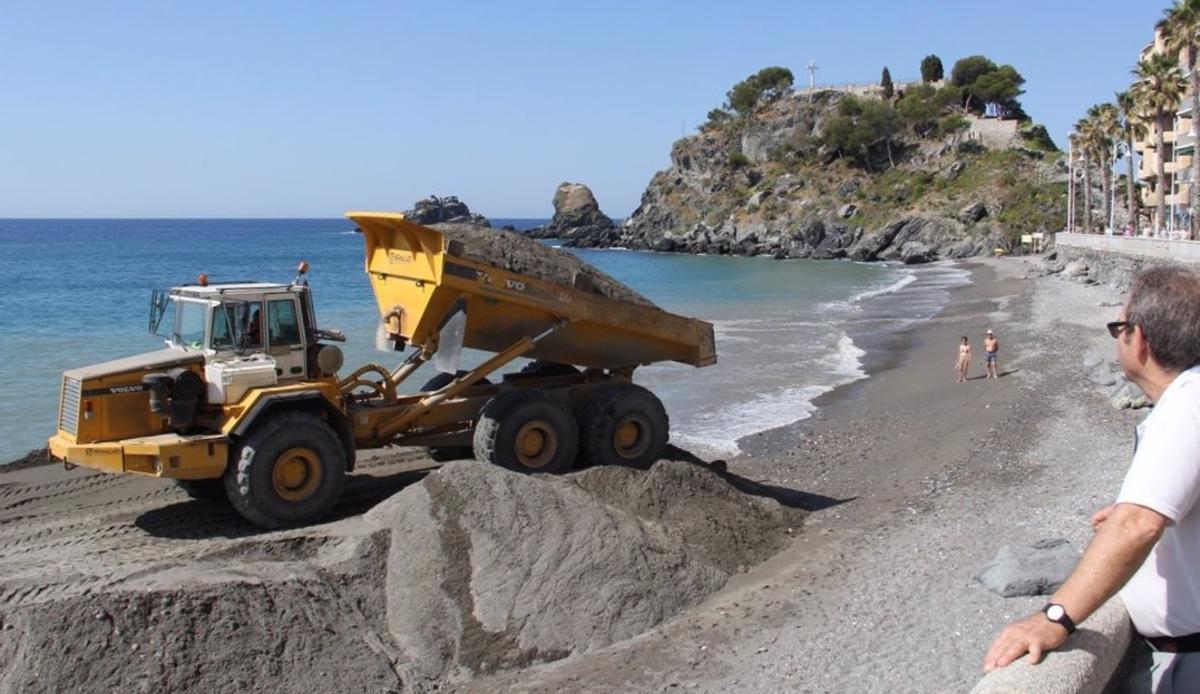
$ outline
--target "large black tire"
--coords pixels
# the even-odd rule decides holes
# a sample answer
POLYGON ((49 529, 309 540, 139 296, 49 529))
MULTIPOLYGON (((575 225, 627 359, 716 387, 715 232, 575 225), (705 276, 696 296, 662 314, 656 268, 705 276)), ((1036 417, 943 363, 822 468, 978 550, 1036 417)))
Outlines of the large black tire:
POLYGON ((236 449, 223 478, 226 492, 234 508, 251 523, 269 529, 299 525, 316 522, 326 515, 338 498, 345 478, 346 456, 340 441, 332 428, 318 417, 304 412, 290 411, 276 414, 259 423, 236 449))
MULTIPOLYGON (((432 446, 425 449, 430 458, 437 462, 445 462, 455 460, 472 458, 474 454, 471 446, 432 446)), ((439 390, 447 385, 457 378, 467 373, 464 369, 452 374, 440 372, 434 376, 421 387, 421 392, 430 392, 439 390)), ((482 378, 475 384, 491 384, 490 379, 482 378)))
POLYGON ((191 498, 200 501, 227 501, 227 495, 222 478, 211 479, 192 480, 178 479, 173 480, 177 487, 191 498))
POLYGON ((610 383, 601 387, 583 401, 577 411, 580 435, 580 456, 582 465, 621 465, 644 468, 660 459, 669 437, 669 418, 661 402, 651 391, 632 383, 610 383))
POLYGON ((519 388, 502 392, 487 402, 482 409, 474 433, 474 452, 477 460, 498 465, 521 472, 557 473, 567 471, 573 466, 578 450, 578 433, 576 423, 565 406, 544 390, 529 388, 519 388))
POLYGON ((574 375, 578 375, 580 371, 577 367, 564 363, 536 360, 528 363, 520 370, 520 374, 525 375, 543 377, 548 377, 574 375))

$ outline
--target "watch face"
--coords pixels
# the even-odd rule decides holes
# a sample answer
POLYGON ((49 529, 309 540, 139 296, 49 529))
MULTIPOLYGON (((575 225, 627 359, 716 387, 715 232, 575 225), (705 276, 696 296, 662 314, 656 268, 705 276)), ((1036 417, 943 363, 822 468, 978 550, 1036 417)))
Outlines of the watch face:
POLYGON ((1065 614, 1065 609, 1060 605, 1055 604, 1047 607, 1046 614, 1050 620, 1055 621, 1062 619, 1065 614))

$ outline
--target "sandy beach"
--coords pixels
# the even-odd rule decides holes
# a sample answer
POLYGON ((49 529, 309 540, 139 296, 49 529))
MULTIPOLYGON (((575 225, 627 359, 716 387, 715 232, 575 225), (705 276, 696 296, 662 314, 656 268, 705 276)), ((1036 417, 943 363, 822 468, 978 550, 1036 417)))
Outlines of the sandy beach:
POLYGON ((571 659, 515 675, 475 681, 460 691, 671 691, 878 691, 967 692, 982 675, 982 658, 995 633, 1010 620, 1041 607, 1043 598, 999 598, 972 579, 1001 546, 1064 536, 1081 551, 1089 536, 1088 517, 1115 496, 1128 461, 1133 427, 1143 414, 1110 409, 1106 395, 1088 380, 1087 357, 1113 360, 1111 340, 1102 329, 1121 297, 1112 290, 1041 276, 1038 259, 972 260, 973 284, 955 291, 951 306, 934 320, 898 337, 898 358, 884 360, 869 379, 825 396, 817 418, 746 440, 749 454, 730 462, 731 470, 753 479, 814 494, 814 506, 801 535, 788 550, 738 578, 698 608, 641 637, 593 655, 571 659), (1002 340, 1000 380, 984 381, 980 341, 990 326, 1002 340), (954 383, 953 364, 958 337, 969 335, 976 350, 968 384, 954 383))
MULTIPOLYGON (((951 305, 934 319, 889 338, 866 356, 871 377, 823 396, 815 418, 742 440, 743 455, 727 462, 733 475, 786 491, 777 497, 809 513, 787 549, 735 576, 719 592, 638 637, 522 671, 451 683, 453 691, 655 691, 679 688, 701 691, 965 691, 979 679, 985 648, 1002 624, 1041 605, 1040 598, 1002 599, 971 578, 1004 545, 1064 537, 1081 550, 1090 533, 1086 519, 1116 494, 1130 448, 1130 433, 1141 413, 1114 410, 1083 364, 1112 359, 1112 343, 1102 328, 1120 297, 1110 289, 1041 276, 1038 259, 970 260, 972 284, 953 290, 951 305), (982 337, 986 328, 996 329, 1002 343, 999 380, 983 380, 982 337), (970 335, 975 351, 968 384, 955 384, 954 361, 959 336, 970 335)), ((185 567, 198 550, 228 552, 238 541, 268 539, 231 520, 233 512, 187 503, 174 487, 156 480, 105 476, 51 465, 0 472, 0 571, 31 580, 4 588, 0 605, 10 606, 90 591, 73 579, 37 580, 39 576, 69 576, 63 566, 102 558, 113 570, 93 576, 96 585, 129 580, 147 556, 185 567)), ((336 534, 363 512, 421 477, 429 462, 417 452, 369 455, 325 534, 336 534)))

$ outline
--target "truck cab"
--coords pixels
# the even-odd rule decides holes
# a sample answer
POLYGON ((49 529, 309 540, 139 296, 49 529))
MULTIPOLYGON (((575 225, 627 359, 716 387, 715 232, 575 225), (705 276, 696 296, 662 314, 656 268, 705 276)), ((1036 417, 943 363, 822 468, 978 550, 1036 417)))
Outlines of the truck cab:
POLYGON ((302 379, 310 374, 309 353, 320 335, 315 326, 308 286, 259 283, 235 283, 209 284, 205 282, 173 288, 170 292, 155 291, 151 302, 150 331, 163 338, 168 348, 203 354, 206 364, 222 363, 249 360, 272 363, 276 379, 281 382, 302 379))

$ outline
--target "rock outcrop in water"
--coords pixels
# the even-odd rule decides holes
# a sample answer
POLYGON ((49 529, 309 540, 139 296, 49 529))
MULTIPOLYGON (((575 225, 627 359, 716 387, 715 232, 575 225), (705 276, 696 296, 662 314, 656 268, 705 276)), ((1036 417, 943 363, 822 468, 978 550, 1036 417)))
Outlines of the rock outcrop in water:
POLYGON ((405 212, 406 219, 420 225, 430 225, 442 223, 461 224, 467 224, 477 226, 490 227, 490 221, 482 215, 472 213, 466 204, 454 196, 439 197, 434 195, 416 202, 413 209, 405 212))
POLYGON ((781 258, 896 260, 911 263, 988 253, 996 246, 1012 247, 1021 233, 1056 230, 1063 223, 1066 170, 1060 153, 1024 138, 1014 124, 1012 142, 992 150, 969 136, 970 130, 937 135, 938 130, 897 133, 888 152, 876 147, 857 162, 830 149, 822 136, 840 114, 847 94, 828 90, 804 95, 788 92, 751 113, 705 123, 700 132, 674 143, 670 167, 653 175, 639 206, 615 233, 568 241, 568 245, 605 245, 671 252, 775 256, 781 258))
POLYGON ((616 223, 602 212, 590 188, 580 183, 564 182, 557 187, 553 200, 554 216, 549 224, 526 232, 532 238, 562 238, 572 247, 606 247, 616 245, 619 238, 616 223))

